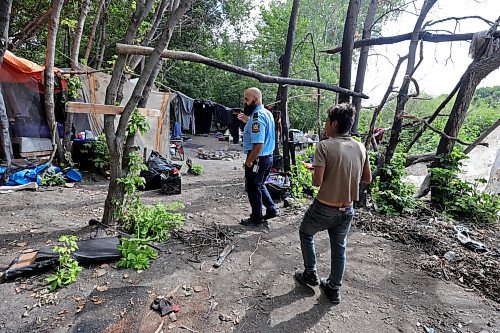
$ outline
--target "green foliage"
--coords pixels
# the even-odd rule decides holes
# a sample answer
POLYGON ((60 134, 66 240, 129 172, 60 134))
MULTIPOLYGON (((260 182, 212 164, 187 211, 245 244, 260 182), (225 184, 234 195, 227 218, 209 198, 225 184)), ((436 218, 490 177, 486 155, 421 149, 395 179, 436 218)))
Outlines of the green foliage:
POLYGON ((105 134, 100 134, 95 140, 91 142, 84 145, 86 153, 91 152, 90 160, 94 168, 99 171, 102 172, 108 171, 110 167, 110 161, 109 152, 107 144, 105 134))
POLYGON ((202 165, 198 164, 193 164, 193 165, 190 171, 192 174, 198 176, 202 174, 203 170, 203 169, 202 165))
POLYGON ((144 162, 143 158, 139 152, 136 150, 129 153, 128 159, 129 171, 127 177, 117 179, 117 183, 124 185, 125 190, 127 195, 132 196, 136 192, 138 188, 145 186, 145 179, 140 176, 140 170, 147 170, 147 166, 142 162, 144 162))
MULTIPOLYGON (((477 184, 472 184, 466 181, 461 180, 458 176, 462 165, 462 160, 466 158, 465 154, 455 150, 448 156, 441 156, 437 157, 437 163, 440 167, 436 167, 431 168, 431 182, 432 198, 434 202, 442 207, 445 212, 456 218, 470 220, 474 222, 485 223, 494 223, 499 221, 500 201, 498 196, 478 191, 477 184)), ((484 183, 487 181, 480 178, 479 183, 484 183)))
POLYGON ((49 169, 45 174, 41 181, 40 185, 43 186, 60 186, 65 184, 66 182, 62 173, 56 173, 49 169))
POLYGON ((127 126, 127 129, 130 134, 135 135, 139 133, 139 134, 143 134, 149 130, 150 126, 145 117, 139 113, 137 109, 135 109, 132 113, 131 117, 127 126))
POLYGON ((52 251, 59 254, 59 266, 54 274, 50 275, 47 279, 50 284, 50 291, 53 291, 65 285, 71 284, 76 281, 78 274, 82 271, 82 267, 79 266, 77 261, 72 256, 73 252, 78 249, 77 242, 78 238, 75 236, 70 236, 64 235, 59 237, 59 242, 62 242, 61 246, 53 246, 52 251))
POLYGON ((312 182, 313 178, 313 173, 307 168, 305 163, 309 163, 313 157, 315 152, 315 146, 311 147, 308 147, 305 152, 297 155, 296 158, 296 165, 291 165, 291 193, 292 197, 300 199, 304 199, 304 194, 309 194, 313 196, 316 196, 318 189, 317 187, 313 186, 312 182))
POLYGON ((82 82, 79 76, 72 76, 68 79, 67 84, 68 94, 70 98, 75 99, 79 97, 79 91, 82 87, 82 82))
POLYGON ((413 184, 404 183, 402 179, 405 175, 405 165, 406 155, 398 152, 394 156, 391 164, 384 167, 384 171, 388 176, 388 180, 382 183, 378 177, 371 185, 371 196, 375 203, 377 211, 389 215, 398 215, 411 212, 415 206, 415 202, 413 196, 415 189, 413 184))
POLYGON ((137 270, 142 270, 146 269, 150 267, 150 262, 158 257, 158 253, 154 249, 147 245, 150 239, 124 238, 122 238, 121 243, 118 247, 122 255, 122 259, 117 263, 117 267, 122 268, 131 268, 137 270))

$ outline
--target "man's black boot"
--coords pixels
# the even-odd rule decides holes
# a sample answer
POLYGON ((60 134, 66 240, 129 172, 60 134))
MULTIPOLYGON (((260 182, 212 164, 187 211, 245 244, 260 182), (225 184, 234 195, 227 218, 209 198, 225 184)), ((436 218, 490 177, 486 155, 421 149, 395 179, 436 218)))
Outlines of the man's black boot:
POLYGON ((246 218, 241 220, 240 224, 244 226, 259 227, 263 226, 263 222, 264 221, 256 222, 250 218, 246 218))
POLYGON ((338 289, 334 289, 329 286, 328 279, 324 278, 322 278, 320 282, 320 287, 324 292, 327 297, 331 303, 335 304, 339 304, 341 300, 340 296, 339 291, 338 289))
POLYGON ((271 210, 266 210, 266 213, 263 218, 266 220, 274 218, 280 216, 280 213, 278 209, 269 209, 271 210))
POLYGON ((300 284, 305 285, 313 286, 317 286, 320 282, 319 278, 316 273, 309 273, 305 271, 296 271, 294 275, 294 277, 300 284))

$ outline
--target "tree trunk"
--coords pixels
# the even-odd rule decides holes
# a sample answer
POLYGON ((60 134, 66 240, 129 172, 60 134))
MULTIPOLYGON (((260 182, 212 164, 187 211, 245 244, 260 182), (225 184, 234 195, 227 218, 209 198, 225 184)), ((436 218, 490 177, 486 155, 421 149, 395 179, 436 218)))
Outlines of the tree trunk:
MULTIPOLYGON (((142 46, 149 46, 154 36, 155 35, 162 20, 163 15, 167 7, 171 4, 172 0, 162 0, 157 6, 154 16, 152 20, 153 23, 150 30, 149 30, 144 39, 141 43, 142 46)), ((143 57, 141 56, 131 56, 129 62, 129 64, 132 71, 134 71, 140 63, 143 57)), ((177 8, 172 8, 173 11, 177 8)))
MULTIPOLYGON (((351 84, 351 76, 352 60, 354 40, 359 12, 360 6, 360 0, 350 0, 348 6, 344 28, 341 55, 339 86, 346 89, 350 90, 351 84)), ((350 96, 345 94, 339 94, 339 103, 348 103, 350 100, 350 96)))
MULTIPOLYGON (((355 86, 354 91, 358 92, 362 92, 363 90, 368 58, 369 50, 369 46, 361 47, 358 65, 355 86)), ((371 0, 366 17, 364 24, 362 38, 366 39, 371 37, 371 33, 375 18, 378 6, 378 0, 371 0)), ((358 130, 359 116, 361 108, 361 98, 357 97, 353 97, 353 103, 356 109, 355 119, 353 125, 351 129, 351 133, 358 134, 358 130)))
MULTIPOLYGON (((84 0, 81 7, 80 14, 77 26, 74 37, 70 60, 71 62, 71 71, 78 71, 80 49, 81 39, 83 32, 84 26, 89 9, 91 0, 84 0)), ((70 145, 71 147, 71 129, 73 124, 74 118, 74 113, 66 113, 66 118, 64 130, 63 146, 63 150, 65 155, 71 152, 70 145)))
MULTIPOLYGON (((419 40, 418 37, 426 16, 437 0, 425 0, 423 6, 416 23, 413 31, 408 53, 407 67, 404 79, 398 94, 395 114, 390 137, 385 153, 384 164, 388 166, 391 162, 399 142, 402 129, 403 120, 400 116, 404 111, 407 102, 409 98, 409 87, 415 68, 416 53, 419 40)), ((391 176, 382 168, 381 177, 381 182, 386 182, 391 176)))
MULTIPOLYGON (((167 45, 173 30, 195 0, 182 0, 176 10, 172 13, 167 22, 167 26, 160 37, 154 50, 148 58, 144 68, 131 96, 122 113, 116 132, 114 126, 114 117, 110 116, 105 116, 105 132, 110 154, 110 182, 108 194, 105 203, 105 208, 103 216, 103 223, 110 225, 115 223, 115 217, 113 213, 122 206, 124 196, 124 187, 118 183, 118 179, 126 176, 128 171, 128 167, 126 163, 128 153, 133 142, 133 137, 126 136, 127 125, 133 112, 143 97, 144 90, 161 60, 161 54, 167 45)), ((116 98, 119 83, 123 74, 126 62, 126 56, 120 54, 114 68, 113 75, 107 90, 106 99, 106 104, 113 104, 116 98)), ((144 19, 151 8, 151 4, 146 3, 142 8, 138 8, 134 14, 134 18, 130 24, 124 39, 126 42, 130 39, 134 38, 142 20, 144 19)), ((142 104, 148 102, 143 100, 142 104)))
MULTIPOLYGON (((500 50, 495 49, 483 57, 479 56, 471 63, 462 77, 456 99, 443 132, 448 136, 441 136, 441 138, 436 152, 436 156, 441 157, 434 160, 433 167, 447 168, 447 165, 443 164, 440 158, 449 156, 454 147, 455 141, 449 137, 457 137, 464 120, 471 101, 478 84, 488 75, 493 71, 500 68, 500 50)), ((437 204, 441 203, 441 194, 435 185, 436 181, 431 176, 431 198, 433 203, 437 204)), ((486 46, 493 47, 492 37, 486 46)), ((480 143, 478 142, 471 145, 472 147, 480 143)))
MULTIPOLYGON (((0 87, 0 114, 1 140, 3 145, 3 149, 5 154, 5 158, 8 166, 12 165, 11 164, 12 152, 12 146, 10 138, 9 123, 1 86, 0 87)), ((5 51, 6 51, 8 44, 9 21, 11 13, 12 0, 5 0, 0 3, 0 67, 2 63, 5 51)))
POLYGON ((83 62, 87 65, 90 54, 92 47, 92 45, 99 22, 101 15, 101 13, 105 5, 105 0, 100 0, 100 2, 97 9, 96 8, 96 12, 94 20, 87 44, 84 55, 83 62))
POLYGON ((51 15, 52 7, 50 7, 43 15, 33 20, 27 24, 25 28, 13 38, 12 42, 8 48, 13 51, 23 44, 28 40, 34 37, 35 34, 43 27, 44 23, 48 20, 51 15))
POLYGON ((108 14, 106 12, 107 8, 107 4, 105 4, 103 17, 101 21, 100 29, 99 33, 99 37, 96 50, 95 63, 95 68, 100 71, 104 59, 104 55, 106 47, 106 30, 108 18, 108 14))
POLYGON ((64 0, 54 0, 52 4, 52 13, 49 19, 47 41, 47 45, 45 67, 45 109, 46 119, 52 139, 53 151, 50 158, 51 162, 54 157, 60 143, 56 120, 55 118, 54 103, 54 63, 57 35, 59 24, 60 15, 64 0))
MULTIPOLYGON (((287 172, 291 171, 290 164, 290 149, 294 148, 289 146, 289 125, 288 102, 288 85, 280 85, 278 89, 278 97, 277 101, 279 101, 277 107, 281 114, 282 137, 283 147, 283 151, 284 171, 287 172)), ((291 61, 293 49, 293 43, 295 35, 295 31, 299 13, 300 0, 293 0, 292 8, 289 21, 285 50, 280 62, 281 68, 281 77, 289 78, 291 67, 291 61)))

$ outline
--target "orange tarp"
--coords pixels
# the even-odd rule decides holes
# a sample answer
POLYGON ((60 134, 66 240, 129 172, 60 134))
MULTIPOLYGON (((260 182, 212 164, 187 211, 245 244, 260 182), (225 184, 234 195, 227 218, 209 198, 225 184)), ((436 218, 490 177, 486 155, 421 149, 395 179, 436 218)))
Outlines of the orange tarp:
MULTIPOLYGON (((34 83, 43 84, 44 70, 46 68, 24 58, 18 57, 9 51, 6 51, 3 62, 0 68, 0 82, 13 83, 34 83)), ((58 68, 54 68, 54 72, 56 73, 60 71, 58 68)))

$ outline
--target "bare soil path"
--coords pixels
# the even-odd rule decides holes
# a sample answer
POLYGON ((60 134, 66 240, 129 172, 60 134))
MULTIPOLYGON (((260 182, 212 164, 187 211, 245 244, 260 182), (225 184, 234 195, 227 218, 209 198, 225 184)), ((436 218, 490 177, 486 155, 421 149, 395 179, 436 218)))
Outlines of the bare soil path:
MULTIPOLYGON (((195 261, 188 247, 173 238, 165 245, 166 251, 144 272, 116 269, 113 263, 97 267, 88 267, 81 273, 77 282, 59 291, 56 298, 42 294, 47 274, 0 284, 0 332, 268 332, 433 332, 500 332, 500 305, 474 292, 429 276, 415 265, 425 254, 404 245, 354 229, 349 238, 347 271, 340 305, 331 307, 318 288, 306 288, 296 285, 292 277, 293 271, 301 266, 301 259, 297 229, 303 214, 302 210, 283 210, 282 216, 272 221, 269 229, 254 230, 240 227, 237 222, 249 213, 249 206, 243 188, 242 161, 209 161, 196 159, 195 148, 187 148, 187 154, 205 168, 201 177, 183 176, 183 194, 176 196, 163 196, 155 192, 143 193, 145 202, 169 202, 180 200, 186 204, 186 230, 207 228, 215 224, 222 225, 236 243, 235 249, 218 270, 212 266, 216 259, 218 249, 208 250, 195 261), (149 306, 156 295, 164 295, 179 286, 174 301, 182 307, 175 322, 150 310, 149 306), (103 292, 96 291, 95 286, 107 284, 108 289, 103 292), (202 286, 200 293, 193 291, 194 286, 202 286)), ((4 269, 24 249, 41 247, 49 240, 55 241, 60 234, 75 234, 84 239, 90 237, 92 230, 88 225, 88 219, 101 216, 107 185, 105 181, 95 182, 88 181, 73 188, 59 188, 34 192, 20 192, 0 196, 0 269, 4 269)), ((329 268, 329 246, 327 235, 317 237, 320 274, 326 275, 329 268)), ((237 145, 227 145, 209 137, 194 137, 192 141, 207 150, 218 148, 240 149, 237 145)), ((361 210, 357 214, 369 214, 361 210)))

